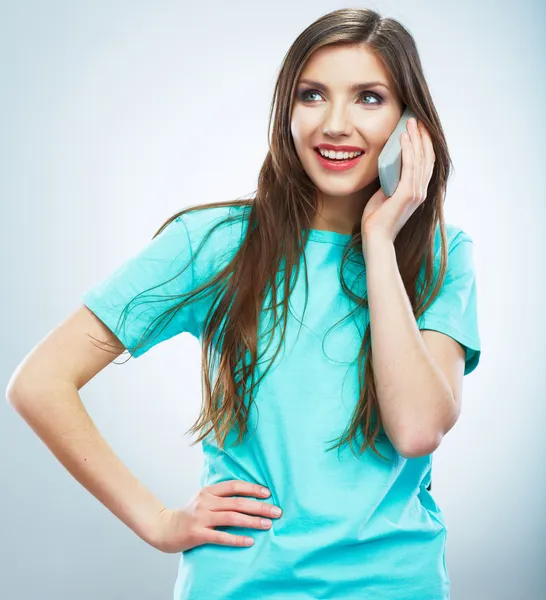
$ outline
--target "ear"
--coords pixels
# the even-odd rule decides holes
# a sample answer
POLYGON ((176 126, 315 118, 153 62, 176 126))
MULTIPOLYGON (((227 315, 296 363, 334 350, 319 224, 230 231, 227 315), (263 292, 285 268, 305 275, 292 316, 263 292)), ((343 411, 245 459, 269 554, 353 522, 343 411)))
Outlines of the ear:
POLYGON ((462 394, 466 352, 464 347, 457 341, 451 337, 443 333, 433 330, 422 329, 421 333, 424 341, 430 354, 442 372, 452 392, 456 408, 456 418, 450 428, 454 426, 460 414, 462 405, 462 394))

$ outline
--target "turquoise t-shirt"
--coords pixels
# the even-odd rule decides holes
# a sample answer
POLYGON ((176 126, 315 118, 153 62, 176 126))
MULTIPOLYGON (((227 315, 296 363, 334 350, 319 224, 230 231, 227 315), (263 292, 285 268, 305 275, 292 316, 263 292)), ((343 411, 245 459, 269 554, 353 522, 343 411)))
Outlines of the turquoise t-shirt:
MULTIPOLYGON (((226 447, 221 451, 211 434, 202 443, 204 458, 201 486, 237 479, 264 485, 272 491, 271 496, 261 501, 280 506, 284 511, 268 530, 224 526, 217 529, 255 538, 254 546, 241 547, 206 544, 181 553, 173 600, 310 600, 318 598, 349 600, 376 598, 383 600, 442 600, 450 598, 450 582, 446 565, 446 527, 442 513, 427 487, 431 480, 432 455, 405 460, 387 440, 377 442, 378 452, 392 460, 383 460, 369 449, 358 457, 347 447, 325 452, 347 428, 358 398, 357 356, 369 314, 364 309, 341 322, 354 306, 340 287, 339 275, 342 253, 351 235, 312 229, 305 249, 309 296, 304 316, 305 274, 303 264, 291 298, 285 344, 259 388, 249 415, 249 431, 242 445, 234 446, 236 431, 229 434, 226 447)), ((121 330, 116 329, 121 309, 138 293, 157 285, 146 297, 152 299, 187 292, 227 263, 237 248, 246 227, 245 220, 217 228, 192 265, 181 276, 162 286, 188 264, 210 227, 228 215, 245 207, 221 207, 188 213, 172 222, 164 231, 105 280, 83 296, 84 303, 128 346, 134 345, 147 327, 177 299, 135 304, 121 330)), ((480 355, 476 299, 476 282, 471 238, 459 228, 447 224, 449 246, 448 271, 440 295, 420 319, 417 326, 446 333, 466 347, 465 375, 476 368, 480 355)), ((154 339, 132 356, 139 357, 153 345, 186 331, 200 340, 205 316, 214 296, 208 296, 177 313, 154 339)), ((346 280, 360 294, 365 281, 364 261, 343 271, 346 280)), ((257 380, 277 350, 278 333, 258 364, 257 380)), ((265 335, 273 322, 271 310, 258 323, 258 335, 265 335)), ((271 340, 268 336, 260 344, 261 349, 271 340)), ((439 229, 436 241, 439 252, 439 229)))

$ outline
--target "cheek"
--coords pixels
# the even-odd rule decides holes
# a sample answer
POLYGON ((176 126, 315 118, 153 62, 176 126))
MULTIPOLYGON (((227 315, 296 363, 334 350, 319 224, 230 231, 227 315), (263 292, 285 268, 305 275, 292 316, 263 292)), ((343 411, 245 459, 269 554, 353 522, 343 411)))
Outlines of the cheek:
POLYGON ((310 137, 309 133, 305 131, 305 129, 301 127, 301 123, 296 124, 294 122, 291 127, 291 132, 294 144, 297 154, 301 157, 305 155, 305 151, 306 147, 310 144, 310 137))
POLYGON ((355 125, 368 145, 370 151, 381 150, 388 140, 391 134, 394 130, 398 121, 397 113, 388 112, 372 115, 366 115, 364 120, 355 125))
POLYGON ((319 125, 317 122, 317 116, 313 115, 312 111, 301 111, 296 107, 294 110, 291 122, 291 130, 294 140, 304 144, 309 143, 309 139, 314 135, 319 125))
POLYGON ((375 147, 379 145, 383 145, 387 140, 389 136, 389 128, 385 127, 385 123, 377 122, 368 122, 365 129, 362 130, 365 132, 365 138, 367 142, 370 147, 375 147))
POLYGON ((298 149, 301 144, 301 130, 300 125, 298 120, 294 119, 292 119, 290 128, 295 147, 298 149))
POLYGON ((398 122, 397 118, 394 115, 388 122, 384 122, 378 123, 376 127, 375 127, 370 130, 370 134, 372 142, 375 148, 379 148, 379 153, 383 148, 389 139, 395 128, 398 122))
POLYGON ((294 141, 295 146, 298 147, 300 142, 301 137, 298 125, 294 120, 291 123, 291 134, 294 141))

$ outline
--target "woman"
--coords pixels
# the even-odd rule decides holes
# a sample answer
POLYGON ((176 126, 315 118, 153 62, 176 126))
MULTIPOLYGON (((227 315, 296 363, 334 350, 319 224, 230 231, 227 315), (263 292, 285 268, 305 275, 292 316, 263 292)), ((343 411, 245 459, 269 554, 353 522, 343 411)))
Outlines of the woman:
POLYGON ((445 224, 443 210, 450 160, 441 125, 425 81, 414 40, 398 22, 366 9, 342 9, 323 16, 301 33, 287 53, 278 77, 271 109, 272 135, 254 199, 195 206, 170 217, 141 252, 83 296, 85 306, 38 348, 13 380, 11 401, 76 478, 143 539, 164 552, 182 552, 174 600, 234 598, 432 600, 449 598, 450 584, 445 562, 446 525, 430 491, 432 454, 459 417, 463 376, 476 368, 480 355, 472 240, 461 228, 445 224), (166 509, 119 461, 76 406, 53 424, 32 409, 30 381, 72 377, 63 392, 75 401, 78 389, 126 348, 136 359, 156 344, 187 331, 202 342, 204 407, 191 433, 199 432, 204 454, 202 489, 184 509, 166 509), (402 137, 402 174, 394 195, 386 198, 378 180, 378 158, 407 105, 419 117, 402 137), (113 335, 113 352, 89 343, 74 350, 81 333, 113 335), (93 434, 67 440, 60 432, 74 429, 75 420, 93 434))

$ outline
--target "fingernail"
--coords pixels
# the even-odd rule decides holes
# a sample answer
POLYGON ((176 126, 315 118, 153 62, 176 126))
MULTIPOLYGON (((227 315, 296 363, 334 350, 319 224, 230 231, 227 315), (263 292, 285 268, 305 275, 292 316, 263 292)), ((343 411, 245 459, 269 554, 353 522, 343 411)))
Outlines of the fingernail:
POLYGON ((275 516, 280 516, 282 512, 280 508, 275 507, 275 508, 272 509, 272 514, 275 516))

